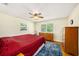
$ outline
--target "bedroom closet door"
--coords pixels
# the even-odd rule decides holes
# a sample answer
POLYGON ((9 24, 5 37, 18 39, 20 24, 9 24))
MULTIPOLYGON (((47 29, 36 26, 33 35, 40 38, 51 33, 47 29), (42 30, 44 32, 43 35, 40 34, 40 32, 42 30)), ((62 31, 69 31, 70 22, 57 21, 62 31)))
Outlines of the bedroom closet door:
POLYGON ((68 53, 75 56, 78 55, 78 27, 65 27, 65 49, 66 53, 68 53))

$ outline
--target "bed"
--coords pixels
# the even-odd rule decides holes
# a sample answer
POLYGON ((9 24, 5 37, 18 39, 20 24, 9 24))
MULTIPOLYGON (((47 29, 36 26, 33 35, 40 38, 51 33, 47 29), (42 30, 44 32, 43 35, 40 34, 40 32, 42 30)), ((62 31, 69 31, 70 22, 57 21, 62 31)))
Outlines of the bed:
POLYGON ((10 37, 6 37, 0 38, 0 56, 15 56, 20 53, 22 53, 26 56, 28 56, 37 55, 35 54, 39 51, 37 50, 41 48, 40 47, 44 46, 43 43, 44 45, 45 41, 44 37, 30 34, 26 34, 24 35, 14 36, 10 37))

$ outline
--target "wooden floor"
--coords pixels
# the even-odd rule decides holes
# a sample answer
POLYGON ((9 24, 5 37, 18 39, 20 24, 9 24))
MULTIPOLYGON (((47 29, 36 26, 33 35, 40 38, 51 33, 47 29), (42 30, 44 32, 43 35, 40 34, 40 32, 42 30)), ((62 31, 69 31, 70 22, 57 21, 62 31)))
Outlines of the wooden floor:
POLYGON ((63 46, 61 46, 61 48, 63 56, 73 56, 65 52, 65 50, 63 46))

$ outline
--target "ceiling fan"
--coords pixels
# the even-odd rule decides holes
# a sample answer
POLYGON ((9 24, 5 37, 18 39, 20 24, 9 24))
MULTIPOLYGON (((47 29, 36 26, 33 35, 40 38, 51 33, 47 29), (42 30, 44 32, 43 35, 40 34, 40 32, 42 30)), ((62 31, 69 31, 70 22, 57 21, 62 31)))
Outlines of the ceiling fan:
POLYGON ((39 12, 30 13, 30 12, 28 13, 32 16, 29 18, 37 19, 42 18, 40 19, 44 18, 42 15, 42 13, 37 13, 39 12))

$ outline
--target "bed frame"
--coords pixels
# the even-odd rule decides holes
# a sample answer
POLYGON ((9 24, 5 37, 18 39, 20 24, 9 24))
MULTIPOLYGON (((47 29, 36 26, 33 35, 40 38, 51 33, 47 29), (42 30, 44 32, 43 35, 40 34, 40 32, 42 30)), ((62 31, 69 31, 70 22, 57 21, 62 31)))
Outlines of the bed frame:
POLYGON ((33 56, 36 56, 42 48, 43 48, 45 44, 43 43, 34 54, 33 56))

